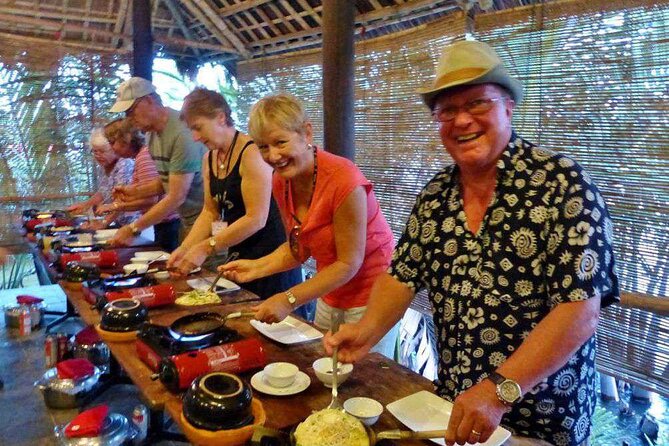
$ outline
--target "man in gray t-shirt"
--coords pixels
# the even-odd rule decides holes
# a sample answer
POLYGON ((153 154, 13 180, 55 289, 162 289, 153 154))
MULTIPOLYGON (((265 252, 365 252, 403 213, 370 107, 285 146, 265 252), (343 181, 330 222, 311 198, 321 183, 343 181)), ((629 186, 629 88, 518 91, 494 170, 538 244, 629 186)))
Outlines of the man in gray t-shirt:
POLYGON ((164 106, 153 85, 148 80, 134 76, 120 85, 117 91, 117 100, 110 110, 112 112, 124 112, 137 128, 147 133, 150 153, 156 165, 160 179, 140 186, 126 186, 114 190, 120 200, 131 200, 164 193, 164 197, 136 221, 119 229, 111 244, 126 245, 133 236, 138 235, 143 229, 160 222, 172 212, 176 210, 179 214, 185 230, 181 232, 180 240, 184 238, 202 209, 203 201, 203 182, 201 172, 202 159, 206 149, 204 145, 194 141, 188 128, 179 118, 179 112, 164 106))

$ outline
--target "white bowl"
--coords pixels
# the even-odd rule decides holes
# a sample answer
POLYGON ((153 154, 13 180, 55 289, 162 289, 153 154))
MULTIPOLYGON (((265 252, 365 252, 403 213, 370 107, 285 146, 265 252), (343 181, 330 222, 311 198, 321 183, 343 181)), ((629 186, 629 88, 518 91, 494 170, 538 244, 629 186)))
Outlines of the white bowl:
POLYGON ((356 417, 365 425, 370 426, 376 423, 383 410, 383 406, 377 401, 371 398, 363 397, 355 397, 349 399, 344 402, 343 406, 346 412, 356 417))
MULTIPOLYGON (((332 387, 332 357, 324 357, 315 361, 312 366, 317 377, 326 387, 332 387)), ((346 381, 351 374, 353 369, 353 364, 345 364, 338 362, 339 367, 337 376, 339 385, 346 381)))
POLYGON ((294 364, 286 362, 277 362, 266 365, 263 370, 263 374, 268 383, 272 386, 278 388, 282 388, 290 386, 295 380, 299 368, 294 364))
POLYGON ((124 269, 125 274, 142 274, 147 272, 148 270, 148 264, 136 264, 132 263, 134 264, 128 264, 123 266, 123 271, 124 269))

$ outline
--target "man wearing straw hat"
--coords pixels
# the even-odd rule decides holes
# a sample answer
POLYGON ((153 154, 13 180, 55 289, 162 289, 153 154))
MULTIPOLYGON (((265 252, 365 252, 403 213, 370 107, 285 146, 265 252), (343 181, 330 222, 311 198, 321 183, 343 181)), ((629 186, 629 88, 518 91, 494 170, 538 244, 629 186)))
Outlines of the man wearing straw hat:
POLYGON ((117 92, 117 100, 109 112, 124 112, 126 117, 138 128, 147 133, 149 150, 158 170, 160 179, 143 186, 128 186, 115 189, 115 200, 130 201, 154 195, 165 194, 159 201, 134 222, 121 228, 110 242, 114 245, 126 244, 144 229, 159 223, 175 211, 179 213, 183 228, 179 234, 179 221, 174 221, 174 250, 193 225, 203 206, 203 182, 201 174, 201 161, 206 149, 201 143, 194 141, 188 128, 179 118, 179 112, 163 105, 161 99, 152 83, 140 77, 131 77, 119 86, 117 92))
POLYGON ((455 163, 444 168, 421 191, 394 254, 388 273, 377 280, 364 318, 356 324, 345 324, 336 335, 326 335, 326 351, 338 346, 341 361, 357 361, 401 318, 417 291, 427 289, 433 308, 439 358, 437 393, 454 404, 445 437, 448 445, 486 442, 500 424, 515 434, 508 444, 588 445, 595 402, 595 334, 600 308, 618 299, 618 284, 614 269, 611 220, 602 196, 587 173, 569 157, 537 146, 517 135, 512 128, 513 110, 523 97, 522 85, 510 75, 494 50, 483 42, 459 41, 444 48, 432 86, 419 92, 437 124, 442 143, 455 163))

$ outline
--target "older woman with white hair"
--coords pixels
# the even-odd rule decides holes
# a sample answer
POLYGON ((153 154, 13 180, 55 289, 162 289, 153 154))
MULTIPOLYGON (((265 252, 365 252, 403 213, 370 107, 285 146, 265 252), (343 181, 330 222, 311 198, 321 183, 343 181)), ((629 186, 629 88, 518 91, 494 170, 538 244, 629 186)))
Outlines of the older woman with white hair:
POLYGON ((130 159, 122 159, 112 150, 111 146, 105 136, 103 128, 94 128, 91 133, 89 144, 93 155, 96 161, 100 165, 102 172, 98 176, 98 191, 88 199, 82 202, 76 203, 68 207, 68 211, 76 213, 83 213, 99 205, 112 202, 112 190, 115 185, 119 185, 128 184, 131 180, 134 167, 134 161, 130 159))

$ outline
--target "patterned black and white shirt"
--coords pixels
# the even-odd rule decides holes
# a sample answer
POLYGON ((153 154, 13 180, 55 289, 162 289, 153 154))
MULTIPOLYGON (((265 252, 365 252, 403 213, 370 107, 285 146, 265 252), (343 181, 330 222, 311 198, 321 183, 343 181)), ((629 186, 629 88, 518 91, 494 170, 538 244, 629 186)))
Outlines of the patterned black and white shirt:
MULTIPOLYGON (((534 146, 514 134, 499 161, 495 194, 476 235, 467 229, 456 165, 449 165, 434 177, 420 193, 395 252, 389 273, 416 292, 426 287, 433 307, 439 353, 438 393, 451 402, 462 392, 480 381, 502 364, 519 346, 535 326, 558 304, 601 296, 603 307, 618 299, 619 294, 612 249, 612 223, 602 196, 587 173, 569 157, 534 146)), ((516 434, 545 440, 558 446, 579 444, 589 437, 595 402, 595 339, 594 335, 568 361, 566 365, 531 390, 502 420, 502 424, 516 434)))

